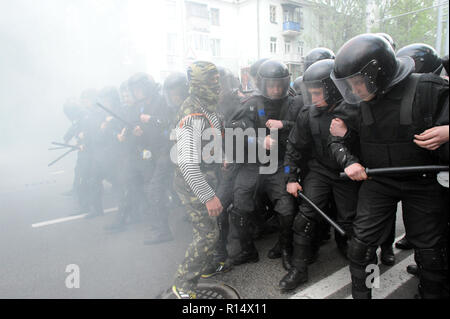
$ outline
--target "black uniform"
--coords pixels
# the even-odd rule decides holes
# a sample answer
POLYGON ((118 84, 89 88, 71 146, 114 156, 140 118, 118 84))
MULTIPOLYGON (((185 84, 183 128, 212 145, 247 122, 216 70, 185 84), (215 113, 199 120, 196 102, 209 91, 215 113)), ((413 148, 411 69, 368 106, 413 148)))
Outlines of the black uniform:
MULTIPOLYGON (((257 260, 258 256, 248 229, 251 216, 255 209, 254 199, 258 185, 274 205, 274 211, 279 215, 280 227, 280 245, 287 251, 292 242, 292 234, 291 227, 296 209, 294 198, 287 193, 285 187, 285 174, 283 166, 283 160, 289 133, 294 124, 300 108, 302 104, 299 98, 289 96, 282 99, 273 101, 260 96, 253 96, 242 106, 247 112, 242 122, 246 122, 245 127, 250 127, 255 129, 262 128, 266 129, 266 136, 271 133, 266 127, 267 119, 282 120, 283 128, 278 131, 278 163, 276 172, 272 174, 259 174, 260 164, 245 163, 241 165, 235 179, 233 191, 233 201, 232 220, 238 231, 242 250, 253 255, 253 261, 257 260)), ((239 264, 241 260, 238 255, 234 264, 239 264)), ((255 143, 259 139, 254 139, 248 143, 255 143)))
MULTIPOLYGON (((436 182, 436 173, 419 175, 399 176, 394 177, 378 176, 363 182, 359 195, 357 213, 354 223, 354 237, 349 249, 350 268, 352 275, 354 298, 370 297, 370 289, 365 286, 365 268, 368 264, 376 263, 376 248, 389 236, 395 215, 397 201, 402 200, 403 218, 408 239, 415 248, 415 259, 421 270, 422 297, 442 297, 449 294, 441 285, 447 280, 447 240, 446 227, 448 215, 444 210, 444 189, 436 182)), ((405 95, 409 94, 407 90, 408 85, 417 75, 413 75, 396 85, 384 95, 378 95, 374 100, 361 103, 358 131, 360 136, 361 156, 360 160, 350 153, 342 143, 332 143, 331 147, 337 159, 343 168, 360 161, 365 167, 372 168, 411 166, 437 164, 439 160, 436 153, 420 148, 413 143, 414 136, 436 125, 437 115, 443 112, 443 108, 448 108, 448 84, 437 76, 425 74, 421 76, 417 85, 414 102, 409 105, 413 107, 408 109, 408 104, 401 105, 405 95)))
MULTIPOLYGON (((346 231, 351 232, 351 226, 356 210, 356 201, 357 193, 359 186, 356 182, 339 180, 339 173, 341 169, 328 150, 329 127, 333 118, 338 117, 347 117, 358 110, 353 106, 343 103, 331 112, 329 107, 321 108, 313 106, 303 108, 299 115, 296 124, 289 137, 288 148, 285 159, 285 163, 286 171, 290 172, 288 182, 297 182, 297 176, 296 172, 298 165, 307 155, 312 154, 308 162, 309 172, 302 183, 304 189, 305 195, 313 201, 320 209, 325 209, 328 204, 329 197, 333 195, 338 211, 338 222, 346 231)), ((300 206, 300 211, 307 219, 318 222, 320 218, 314 210, 305 203, 300 206)), ((355 141, 349 141, 351 145, 355 141)), ((297 217, 300 221, 301 216, 297 217)))

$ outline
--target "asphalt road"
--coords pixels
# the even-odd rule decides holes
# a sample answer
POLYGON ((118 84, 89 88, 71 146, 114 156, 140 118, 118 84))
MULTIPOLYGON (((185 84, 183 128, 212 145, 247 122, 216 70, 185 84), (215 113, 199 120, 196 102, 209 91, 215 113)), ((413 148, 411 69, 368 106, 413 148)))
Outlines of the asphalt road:
MULTIPOLYGON (((109 233, 102 228, 112 222, 116 214, 117 203, 106 187, 104 205, 107 213, 102 217, 87 220, 80 215, 77 219, 65 220, 75 209, 73 199, 61 194, 71 188, 73 158, 47 169, 46 160, 37 161, 35 169, 16 169, 3 165, 2 175, 3 179, 0 184, 0 298, 153 298, 170 285, 179 262, 183 259, 185 250, 191 239, 191 229, 189 224, 183 220, 183 209, 178 209, 170 212, 170 225, 175 237, 173 241, 146 247, 143 243, 148 223, 144 222, 128 226, 125 232, 109 233), (77 265, 79 270, 79 288, 67 288, 66 280, 73 272, 66 272, 67 265, 77 265)), ((236 267, 227 273, 215 276, 213 280, 223 281, 235 287, 243 298, 348 298, 350 294, 350 278, 346 260, 338 254, 333 238, 321 248, 319 258, 309 269, 309 282, 291 293, 283 294, 277 289, 278 283, 285 273, 280 260, 270 260, 265 256, 276 240, 276 235, 271 235, 256 242, 260 255, 260 262, 236 267)), ((412 251, 396 251, 397 264, 392 267, 380 266, 380 289, 374 289, 374 298, 389 298, 410 299, 416 294, 417 279, 406 273, 405 266, 412 261, 412 251)), ((400 213, 397 217, 397 238, 404 232, 400 213)), ((231 238, 229 248, 231 255, 239 250, 237 241, 231 238)))

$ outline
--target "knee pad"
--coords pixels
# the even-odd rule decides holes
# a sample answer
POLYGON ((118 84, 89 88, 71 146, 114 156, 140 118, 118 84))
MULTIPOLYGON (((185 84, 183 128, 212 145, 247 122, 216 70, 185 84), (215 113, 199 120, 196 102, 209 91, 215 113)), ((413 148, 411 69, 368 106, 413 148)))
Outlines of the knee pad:
POLYGON ((317 222, 311 220, 305 216, 300 212, 296 217, 293 223, 294 239, 295 242, 302 245, 307 244, 311 244, 313 240, 316 230, 317 222))
POLYGON ((376 254, 377 246, 371 246, 366 244, 355 237, 353 237, 349 244, 348 251, 348 257, 351 262, 359 266, 364 267, 370 264, 377 264, 377 258, 376 254))
POLYGON ((239 229, 245 228, 249 226, 250 224, 250 220, 251 212, 243 211, 235 208, 234 207, 230 213, 230 218, 233 225, 239 229))

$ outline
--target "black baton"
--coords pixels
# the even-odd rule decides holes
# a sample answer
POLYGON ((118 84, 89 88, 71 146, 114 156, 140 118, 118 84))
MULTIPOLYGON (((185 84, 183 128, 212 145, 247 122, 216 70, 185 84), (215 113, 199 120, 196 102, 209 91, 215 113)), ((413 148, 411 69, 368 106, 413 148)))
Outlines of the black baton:
POLYGON ((61 159, 70 153, 76 150, 77 150, 77 148, 73 148, 71 149, 66 152, 50 163, 48 164, 48 168, 49 167, 54 164, 61 159))
POLYGON ((346 236, 346 234, 344 230, 330 218, 318 207, 307 197, 302 193, 303 192, 298 191, 299 196, 303 199, 313 208, 332 226, 343 236, 346 236))
MULTIPOLYGON (((374 176, 394 174, 420 173, 435 173, 443 171, 449 171, 449 166, 432 165, 430 166, 416 166, 398 167, 378 168, 370 169, 365 167, 366 174, 369 176, 374 176)), ((340 172, 340 178, 345 179, 349 179, 345 172, 340 172)))
POLYGON ((129 122, 125 120, 121 117, 101 104, 102 103, 97 102, 96 105, 98 106, 106 112, 118 120, 123 123, 128 127, 131 128, 133 128, 136 127, 129 122))

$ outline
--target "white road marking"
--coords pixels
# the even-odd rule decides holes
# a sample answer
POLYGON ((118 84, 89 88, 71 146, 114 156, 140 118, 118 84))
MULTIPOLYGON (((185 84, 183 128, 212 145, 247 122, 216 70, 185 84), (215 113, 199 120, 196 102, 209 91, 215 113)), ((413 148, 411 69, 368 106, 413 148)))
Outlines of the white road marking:
MULTIPOLYGON (((333 294, 347 285, 351 283, 351 279, 349 267, 346 266, 332 274, 313 284, 305 289, 298 292, 289 298, 293 299, 323 299, 333 294)), ((402 238, 403 234, 394 240, 396 242, 402 238)), ((394 248, 394 253, 396 254, 401 251, 395 248, 394 248)), ((380 279, 380 287, 384 287, 383 286, 380 279)), ((402 268, 404 272, 406 272, 405 267, 402 268)))
POLYGON ((64 170, 60 170, 58 171, 50 172, 51 175, 56 175, 61 174, 65 172, 64 170))
POLYGON ((372 299, 384 299, 392 293, 407 281, 414 276, 406 272, 406 267, 409 265, 415 263, 414 259, 414 255, 412 252, 409 256, 394 266, 390 268, 380 276, 380 288, 376 288, 372 289, 372 299))
MULTIPOLYGON (((36 223, 31 225, 32 228, 36 228, 50 225, 65 222, 80 219, 85 217, 88 214, 81 214, 79 215, 71 216, 42 222, 36 223)), ((104 210, 105 215, 107 213, 108 213, 119 210, 118 209, 118 207, 112 207, 114 208, 109 208, 104 210)))

